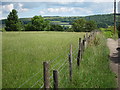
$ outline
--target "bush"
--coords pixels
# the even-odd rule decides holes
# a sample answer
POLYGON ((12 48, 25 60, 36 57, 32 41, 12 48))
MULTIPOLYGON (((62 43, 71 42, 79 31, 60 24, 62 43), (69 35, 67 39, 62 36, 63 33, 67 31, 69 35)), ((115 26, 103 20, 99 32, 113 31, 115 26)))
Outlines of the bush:
POLYGON ((75 20, 72 24, 72 29, 76 32, 89 32, 96 29, 97 27, 96 23, 93 21, 87 21, 83 19, 79 19, 75 20))
POLYGON ((64 29, 61 25, 55 24, 51 24, 50 32, 51 31, 64 31, 64 29))

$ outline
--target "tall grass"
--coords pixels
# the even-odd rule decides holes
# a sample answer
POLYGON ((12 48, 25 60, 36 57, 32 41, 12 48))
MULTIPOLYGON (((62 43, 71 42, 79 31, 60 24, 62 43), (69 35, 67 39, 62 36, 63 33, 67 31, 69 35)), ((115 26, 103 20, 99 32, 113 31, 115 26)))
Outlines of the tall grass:
MULTIPOLYGON (((52 60, 58 56, 60 56, 58 59, 51 64, 51 67, 55 65, 56 63, 60 63, 56 66, 58 67, 62 64, 64 59, 68 53, 70 44, 74 45, 73 46, 73 50, 75 50, 78 46, 78 39, 79 37, 83 37, 84 33, 58 32, 3 32, 3 48, 2 50, 3 54, 2 59, 3 57, 3 88, 17 88, 32 76, 36 73, 40 71, 40 72, 36 77, 32 78, 29 82, 22 86, 22 88, 27 87, 27 88, 30 87, 38 80, 43 76, 43 61, 47 61, 52 60)), ((40 80, 39 84, 38 84, 33 87, 39 87, 42 85, 40 80)))
MULTIPOLYGON (((74 59, 73 64, 73 79, 71 83, 69 80, 69 78, 63 77, 62 81, 61 79, 62 86, 60 85, 61 87, 72 88, 114 88, 118 87, 115 85, 117 85, 115 80, 115 76, 116 76, 111 70, 109 66, 109 60, 108 56, 109 54, 109 50, 106 45, 106 40, 104 36, 100 34, 101 35, 98 35, 95 39, 95 41, 92 41, 85 51, 83 55, 83 59, 81 60, 80 67, 77 67, 76 64, 76 59, 74 59)), ((61 75, 63 74, 64 76, 64 70, 63 73, 61 75)), ((66 69, 67 68, 63 69, 66 70, 66 69)), ((69 74, 69 73, 70 72, 66 73, 69 74)), ((68 74, 67 76, 69 76, 68 74)), ((61 77, 60 75, 59 77, 61 77)))
POLYGON ((0 31, 0 90, 2 87, 2 33, 0 31))
POLYGON ((9 87, 13 88, 17 88, 32 76, 36 74, 34 73, 40 72, 33 78, 29 81, 20 87, 23 88, 40 88, 42 85, 43 78, 41 81, 37 81, 42 77, 43 77, 43 61, 48 61, 50 60, 49 64, 50 66, 50 86, 53 87, 52 72, 53 68, 59 71, 58 78, 59 76, 59 87, 62 88, 110 88, 114 88, 116 87, 115 76, 111 71, 109 67, 109 61, 108 57, 109 51, 106 45, 106 38, 101 35, 97 36, 96 40, 91 42, 85 51, 83 55, 83 60, 82 58, 81 63, 79 69, 76 64, 77 53, 78 43, 78 39, 79 37, 83 37, 84 33, 64 32, 4 32, 3 35, 3 50, 2 48, 3 54, 3 88, 9 88, 9 87), (69 80, 69 71, 68 56, 70 44, 74 45, 73 46, 73 79, 71 83, 69 80))

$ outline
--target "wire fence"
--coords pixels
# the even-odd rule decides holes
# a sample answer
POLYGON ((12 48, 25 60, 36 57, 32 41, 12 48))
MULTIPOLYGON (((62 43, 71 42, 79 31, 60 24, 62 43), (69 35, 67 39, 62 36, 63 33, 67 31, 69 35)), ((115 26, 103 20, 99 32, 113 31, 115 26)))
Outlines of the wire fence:
MULTIPOLYGON (((78 47, 74 48, 74 52, 72 47, 66 49, 63 53, 63 54, 60 55, 53 59, 48 61, 48 62, 45 63, 50 65, 46 66, 44 66, 43 71, 43 72, 42 74, 41 71, 38 72, 32 76, 27 80, 21 84, 18 88, 20 88, 30 81, 31 80, 38 75, 40 75, 40 72, 43 76, 34 82, 30 87, 30 88, 34 88, 38 87, 39 89, 46 88, 53 88, 58 87, 58 84, 59 86, 59 87, 63 87, 62 83, 64 80, 62 79, 70 80, 71 82, 72 78, 72 67, 79 65, 81 58, 86 47, 90 42, 90 41, 94 39, 95 35, 95 31, 94 34, 92 31, 89 36, 87 32, 86 34, 83 39, 83 40, 80 39, 78 43, 79 44, 78 47), (54 76, 53 73, 53 72, 55 69, 58 73, 54 75, 59 75, 59 78, 56 77, 58 76, 54 76), (44 76, 43 74, 44 72, 44 76), (58 83, 59 80, 59 84, 58 83)), ((70 39, 70 41, 68 43, 72 41, 70 39)))

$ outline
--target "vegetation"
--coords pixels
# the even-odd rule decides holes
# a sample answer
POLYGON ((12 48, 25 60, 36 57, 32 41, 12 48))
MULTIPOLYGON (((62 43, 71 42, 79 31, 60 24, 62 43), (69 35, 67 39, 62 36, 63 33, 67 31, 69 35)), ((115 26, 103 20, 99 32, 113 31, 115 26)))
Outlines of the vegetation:
POLYGON ((2 89, 2 32, 0 32, 0 89, 2 89))
POLYGON ((68 83, 68 86, 66 85, 67 83, 65 83, 66 87, 73 88, 82 88, 80 87, 85 88, 114 88, 118 87, 116 85, 115 77, 116 75, 110 70, 109 63, 109 57, 108 59, 109 50, 106 45, 106 41, 105 37, 101 34, 94 40, 96 41, 92 41, 88 47, 85 51, 83 57, 83 59, 81 61, 80 67, 78 70, 77 67, 74 67, 73 72, 74 73, 73 76, 73 81, 72 83, 68 83))
POLYGON ((117 29, 115 35, 114 32, 114 27, 112 25, 111 27, 105 28, 100 28, 101 32, 102 31, 106 38, 109 38, 118 39, 118 31, 117 29))
POLYGON ((56 24, 51 24, 50 32, 51 31, 64 31, 64 30, 63 26, 56 24))
MULTIPOLYGON (((70 26, 73 22, 74 21, 78 19, 84 19, 88 21, 92 21, 90 20, 95 21, 96 25, 97 23, 97 28, 108 28, 109 26, 113 26, 114 24, 114 20, 113 19, 114 15, 112 14, 104 14, 102 15, 95 15, 82 17, 78 16, 74 17, 76 16, 69 17, 65 17, 53 16, 46 16, 42 17, 46 20, 49 20, 51 24, 57 24, 66 26, 66 25, 70 26)), ((20 18, 20 21, 24 23, 22 24, 27 24, 33 21, 31 21, 31 18, 30 18, 20 18)), ((3 19, 2 22, 2 26, 6 26, 4 25, 5 23, 5 19, 3 19)), ((117 15, 117 20, 120 20, 118 18, 118 17, 117 15)), ((117 21, 117 25, 120 23, 117 21)))
POLYGON ((95 22, 91 21, 86 21, 83 19, 77 19, 79 20, 75 20, 72 24, 73 31, 80 32, 89 32, 96 29, 96 25, 95 22))
MULTIPOLYGON (((50 64, 50 68, 52 68, 56 69, 62 65, 65 60, 67 61, 68 59, 69 47, 71 43, 73 46, 73 80, 71 84, 69 81, 68 70, 65 69, 68 68, 68 63, 66 66, 59 74, 59 87, 70 88, 116 88, 115 77, 115 75, 110 71, 108 57, 109 52, 107 46, 106 48, 105 38, 101 35, 94 40, 96 41, 91 42, 91 43, 85 51, 83 55, 84 55, 79 69, 79 71, 77 65, 76 67, 76 62, 78 42, 78 38, 84 36, 84 33, 66 32, 3 32, 3 66, 3 71, 2 75, 3 84, 3 88, 17 88, 21 86, 21 88, 29 88, 43 76, 43 64, 42 66, 43 61, 47 61, 57 59, 52 63, 50 64), (36 74, 37 72, 41 72, 40 73, 22 86, 21 85, 26 81, 32 76, 36 74), (56 68, 54 66, 57 64, 56 68), (68 72, 65 74, 66 70, 68 72)), ((43 85, 42 84, 43 78, 42 81, 38 82, 33 88, 38 88, 43 85)))
POLYGON ((5 25, 6 23, 5 27, 6 25, 5 30, 8 31, 20 31, 22 28, 21 29, 22 25, 18 18, 17 12, 14 8, 11 13, 10 11, 10 14, 8 15, 5 25))
POLYGON ((25 27, 25 31, 30 31, 28 30, 37 31, 45 31, 50 30, 50 25, 49 21, 45 21, 43 17, 41 16, 34 16, 32 19, 32 23, 28 23, 25 27))
MULTIPOLYGON (((56 57, 61 55, 61 57, 57 59, 57 61, 50 65, 55 65, 55 63, 59 62, 58 68, 63 62, 68 54, 69 46, 71 44, 73 44, 73 50, 75 50, 78 44, 78 39, 79 37, 83 37, 84 33, 65 32, 45 32, 41 31, 43 32, 3 32, 3 53, 2 51, 3 56, 2 58, 3 62, 2 66, 3 66, 2 70, 3 70, 2 76, 3 88, 17 88, 32 76, 36 73, 40 71, 40 73, 30 81, 23 86, 21 87, 31 87, 39 78, 43 76, 43 61, 47 61, 55 59, 56 57)), ((37 85, 33 87, 39 87, 38 83, 37 85)), ((39 82, 41 86, 42 83, 43 82, 39 82)))
POLYGON ((72 28, 68 26, 64 26, 67 25, 66 22, 62 22, 61 24, 62 25, 56 24, 60 21, 56 21, 57 23, 50 23, 50 21, 46 19, 46 20, 41 16, 35 16, 30 20, 32 21, 22 26, 21 22, 19 20, 17 15, 17 11, 14 9, 13 9, 8 16, 7 21, 6 19, 5 26, 6 26, 5 29, 7 31, 23 31, 21 30, 28 31, 67 31, 71 32, 69 31, 82 32, 89 31, 89 32, 95 29, 96 27, 96 26, 95 22, 91 21, 85 21, 84 19, 80 19, 76 20, 72 23, 72 28))

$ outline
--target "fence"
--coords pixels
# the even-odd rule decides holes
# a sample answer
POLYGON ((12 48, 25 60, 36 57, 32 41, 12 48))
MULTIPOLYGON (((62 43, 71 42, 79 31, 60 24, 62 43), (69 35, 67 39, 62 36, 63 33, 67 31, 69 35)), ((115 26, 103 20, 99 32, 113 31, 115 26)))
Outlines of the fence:
MULTIPOLYGON (((72 43, 69 48, 69 52, 63 60, 60 60, 60 62, 56 61, 62 56, 59 56, 53 60, 49 60, 48 62, 43 62, 43 73, 40 75, 42 75, 41 78, 40 78, 33 84, 32 84, 30 88, 34 88, 37 85, 39 85, 40 90, 42 88, 46 89, 47 88, 53 88, 55 89, 63 87, 62 84, 63 83, 66 81, 66 83, 68 79, 70 83, 71 81, 72 83, 73 71, 73 67, 77 67, 79 70, 80 66, 80 63, 82 59, 82 57, 84 53, 85 49, 87 49, 87 47, 92 40, 94 40, 94 39, 96 35, 96 31, 93 32, 91 32, 88 36, 88 33, 85 34, 83 38, 84 39, 79 38, 78 43, 78 48, 76 48, 76 49, 73 53, 73 48, 72 43), (60 73, 63 71, 64 71, 64 73, 60 73), (56 62, 58 63, 53 63, 55 62, 56 62), (58 65, 61 64, 60 66, 58 65), (53 67, 52 65, 53 64, 53 67)), ((40 74, 41 72, 42 71, 38 72, 31 77, 26 81, 17 88, 20 88, 35 77, 35 76, 40 74)))

